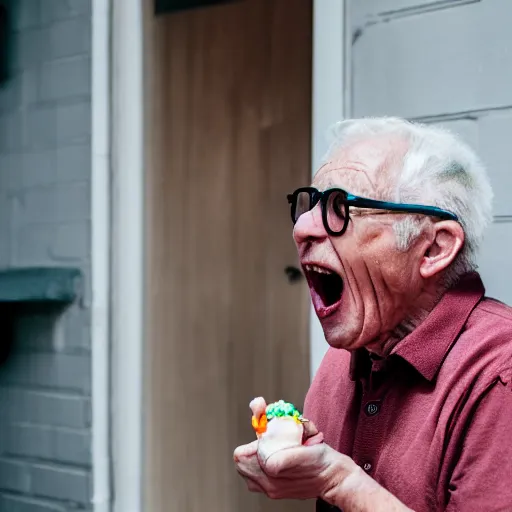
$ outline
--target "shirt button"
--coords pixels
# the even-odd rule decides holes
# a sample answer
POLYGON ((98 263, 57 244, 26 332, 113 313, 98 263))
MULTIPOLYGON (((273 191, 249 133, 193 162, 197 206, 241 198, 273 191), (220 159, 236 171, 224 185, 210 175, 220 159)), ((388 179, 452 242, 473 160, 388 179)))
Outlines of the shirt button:
POLYGON ((366 463, 363 465, 363 469, 368 472, 369 471, 371 470, 372 466, 370 463, 366 463))
POLYGON ((372 416, 376 415, 379 411, 379 406, 378 404, 374 402, 371 402, 366 405, 366 411, 367 415, 372 416))

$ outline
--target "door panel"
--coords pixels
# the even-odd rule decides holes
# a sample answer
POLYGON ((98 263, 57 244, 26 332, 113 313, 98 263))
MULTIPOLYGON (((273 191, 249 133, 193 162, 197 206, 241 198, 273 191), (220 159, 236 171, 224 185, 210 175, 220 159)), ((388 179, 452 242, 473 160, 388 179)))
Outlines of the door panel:
MULTIPOLYGON (((353 29, 353 46, 350 53, 352 116, 398 115, 448 127, 465 139, 478 153, 488 170, 495 197, 494 206, 494 222, 486 234, 478 262, 488 295, 512 304, 512 280, 509 254, 512 229, 512 208, 510 204, 509 191, 512 184, 510 145, 510 131, 512 127, 512 68, 501 64, 509 60, 512 52, 512 34, 507 24, 512 12, 512 3, 501 0, 446 2, 431 2, 420 0, 387 0, 383 3, 371 0, 347 0, 348 12, 352 13, 347 25, 353 29), (365 27, 360 20, 368 21, 365 27)), ((341 58, 343 54, 341 46, 337 53, 341 58)))
POLYGON ((248 402, 260 393, 272 400, 283 398, 301 405, 309 384, 309 299, 305 281, 289 282, 284 270, 289 265, 298 265, 285 194, 310 181, 311 69, 311 0, 245 0, 222 6, 157 17, 147 16, 147 169, 147 333, 146 510, 153 512, 237 512, 313 510, 312 502, 274 502, 248 492, 233 467, 232 452, 238 444, 253 441, 248 402))
MULTIPOLYGON (((512 3, 501 0, 487 0, 457 5, 449 9, 440 8, 423 14, 389 20, 386 16, 373 18, 372 23, 360 32, 353 45, 353 112, 354 116, 369 115, 397 115, 414 118, 479 110, 503 108, 512 104, 512 67, 502 65, 509 61, 512 47, 512 34, 508 27, 512 14, 512 3)), ((350 4, 361 10, 360 3, 351 0, 350 4)))

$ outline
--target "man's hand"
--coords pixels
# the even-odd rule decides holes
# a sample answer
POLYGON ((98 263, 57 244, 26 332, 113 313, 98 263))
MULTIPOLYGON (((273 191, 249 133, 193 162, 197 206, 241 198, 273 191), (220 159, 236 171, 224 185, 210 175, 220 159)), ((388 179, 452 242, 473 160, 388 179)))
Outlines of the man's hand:
POLYGON ((252 443, 238 447, 233 454, 237 471, 244 479, 250 491, 263 493, 272 499, 311 499, 320 498, 329 504, 337 506, 346 512, 354 511, 383 512, 405 512, 411 510, 369 476, 349 457, 339 453, 323 442, 323 436, 310 421, 305 423, 304 444, 295 446, 280 448, 280 439, 287 438, 288 422, 271 421, 265 434, 252 443))
POLYGON ((265 493, 271 499, 314 499, 318 497, 322 497, 327 500, 342 479, 358 467, 351 459, 335 451, 323 442, 323 437, 312 423, 308 422, 304 424, 304 445, 279 449, 279 440, 283 438, 289 425, 288 421, 271 421, 264 436, 250 444, 238 447, 235 451, 234 456, 237 470, 245 480, 250 491, 265 493))

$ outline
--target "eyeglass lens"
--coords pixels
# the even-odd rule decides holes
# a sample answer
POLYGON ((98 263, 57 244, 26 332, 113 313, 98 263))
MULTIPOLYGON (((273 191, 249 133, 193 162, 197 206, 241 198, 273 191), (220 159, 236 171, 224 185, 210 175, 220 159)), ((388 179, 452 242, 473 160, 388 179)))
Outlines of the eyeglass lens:
MULTIPOLYGON (((333 232, 338 233, 344 230, 346 223, 346 207, 345 203, 346 195, 340 191, 333 191, 328 195, 327 202, 327 213, 326 218, 329 229, 333 232)), ((313 198, 310 191, 301 191, 297 193, 294 214, 294 222, 297 222, 300 216, 312 209, 313 203, 313 198)))
POLYGON ((336 191, 329 194, 327 201, 327 222, 329 229, 333 232, 338 233, 344 230, 346 222, 346 207, 345 203, 346 197, 344 193, 336 191))
POLYGON ((294 219, 295 223, 301 215, 311 210, 312 204, 312 195, 308 192, 302 191, 297 194, 296 201, 294 219))

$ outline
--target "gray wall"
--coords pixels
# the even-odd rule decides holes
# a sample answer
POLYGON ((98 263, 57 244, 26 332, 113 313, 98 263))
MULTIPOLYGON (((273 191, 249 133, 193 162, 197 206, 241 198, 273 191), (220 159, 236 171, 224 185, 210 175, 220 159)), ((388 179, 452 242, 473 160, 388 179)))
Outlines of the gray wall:
POLYGON ((12 72, 7 83, 0 87, 0 267, 35 266, 74 266, 82 269, 85 276, 85 297, 58 317, 36 310, 25 314, 16 321, 14 353, 0 369, 0 512, 58 512, 90 509, 91 482, 90 403, 90 318, 89 310, 90 222, 89 190, 90 184, 91 9, 90 0, 12 0, 11 62, 12 72))
POLYGON ((477 150, 488 168, 495 194, 494 222, 487 235, 480 259, 480 268, 488 294, 512 304, 512 265, 510 257, 512 250, 512 154, 510 150, 512 133, 512 32, 509 27, 512 16, 512 0, 348 0, 353 43, 351 54, 351 114, 355 116, 370 115, 395 115, 442 125, 456 131, 477 150))

